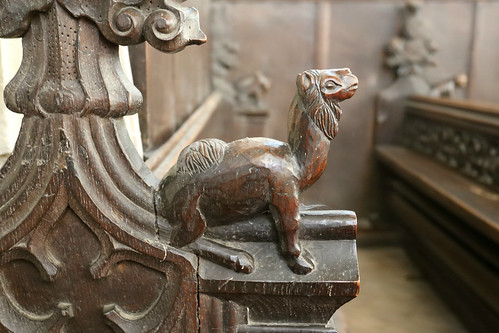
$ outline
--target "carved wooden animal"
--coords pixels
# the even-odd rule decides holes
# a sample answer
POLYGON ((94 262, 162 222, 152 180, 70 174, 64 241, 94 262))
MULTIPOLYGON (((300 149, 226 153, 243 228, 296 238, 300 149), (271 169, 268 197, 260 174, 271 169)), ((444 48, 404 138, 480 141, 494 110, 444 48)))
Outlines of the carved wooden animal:
POLYGON ((317 181, 326 168, 330 143, 338 131, 338 122, 342 113, 338 103, 353 96, 358 86, 358 81, 348 68, 332 70, 309 70, 297 75, 297 92, 291 107, 289 117, 289 138, 287 143, 267 138, 248 138, 228 143, 215 139, 201 140, 190 145, 183 150, 176 165, 162 181, 159 191, 159 210, 174 227, 171 238, 171 245, 179 248, 185 246, 202 256, 238 271, 249 272, 253 269, 253 260, 250 255, 242 251, 225 247, 213 241, 201 238, 207 227, 231 224, 270 211, 277 226, 282 254, 295 274, 306 274, 314 268, 313 260, 301 248, 298 237, 300 223, 299 202, 299 193, 317 181))

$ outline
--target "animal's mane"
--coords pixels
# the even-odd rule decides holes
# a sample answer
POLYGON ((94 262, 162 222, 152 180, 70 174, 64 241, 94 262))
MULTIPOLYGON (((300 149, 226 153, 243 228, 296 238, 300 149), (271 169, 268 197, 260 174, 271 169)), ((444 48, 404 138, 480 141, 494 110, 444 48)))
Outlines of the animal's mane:
POLYGON ((309 115, 315 124, 324 134, 330 141, 337 135, 339 122, 342 112, 338 103, 334 100, 325 100, 322 94, 320 86, 320 71, 316 70, 306 71, 313 76, 313 81, 312 83, 305 92, 303 100, 304 104, 306 110, 311 110, 309 115))

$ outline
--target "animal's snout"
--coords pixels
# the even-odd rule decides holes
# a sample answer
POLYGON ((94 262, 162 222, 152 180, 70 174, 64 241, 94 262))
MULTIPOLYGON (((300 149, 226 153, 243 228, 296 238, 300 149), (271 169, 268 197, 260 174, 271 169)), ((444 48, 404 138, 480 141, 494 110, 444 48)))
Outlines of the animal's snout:
POLYGON ((358 88, 358 80, 356 76, 351 73, 343 77, 343 83, 344 89, 342 93, 340 98, 344 99, 348 99, 352 97, 354 95, 358 88))
POLYGON ((351 91, 356 91, 358 88, 358 79, 355 75, 351 74, 350 74, 345 77, 345 84, 346 90, 351 91))

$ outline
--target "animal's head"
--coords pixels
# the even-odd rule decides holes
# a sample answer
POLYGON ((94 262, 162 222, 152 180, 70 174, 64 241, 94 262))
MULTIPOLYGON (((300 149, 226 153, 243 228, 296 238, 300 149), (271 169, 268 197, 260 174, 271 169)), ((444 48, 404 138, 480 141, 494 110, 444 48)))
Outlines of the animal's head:
POLYGON ((358 87, 358 80, 347 67, 342 69, 314 70, 306 71, 298 75, 297 81, 298 95, 303 103, 304 108, 314 122, 330 140, 336 136, 338 129, 338 123, 342 112, 338 103, 353 96, 358 87))

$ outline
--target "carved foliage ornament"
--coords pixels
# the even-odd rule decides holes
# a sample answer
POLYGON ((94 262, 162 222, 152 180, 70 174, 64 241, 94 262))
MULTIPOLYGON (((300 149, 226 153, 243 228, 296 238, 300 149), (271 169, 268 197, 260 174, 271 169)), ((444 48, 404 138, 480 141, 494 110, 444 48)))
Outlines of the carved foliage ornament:
POLYGON ((483 134, 476 131, 451 126, 442 122, 429 120, 414 116, 410 116, 405 119, 403 142, 406 146, 435 158, 439 161, 457 170, 467 176, 498 191, 499 191, 499 140, 495 137, 483 134))

